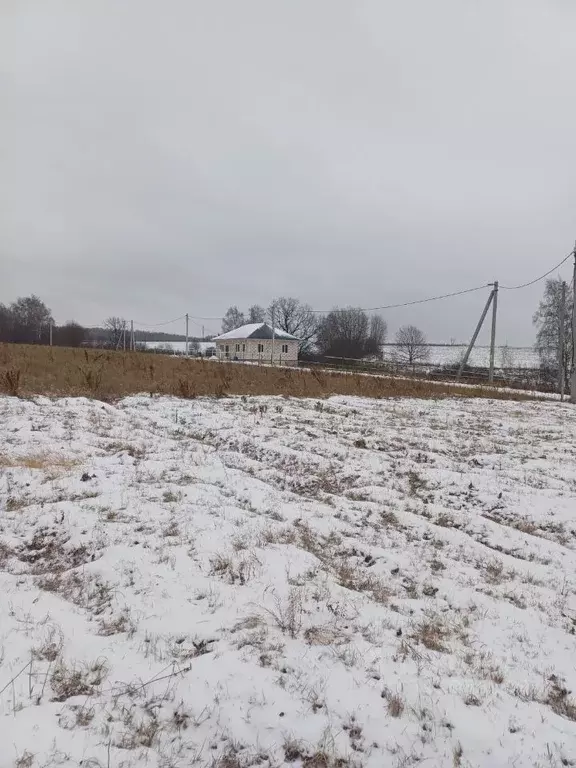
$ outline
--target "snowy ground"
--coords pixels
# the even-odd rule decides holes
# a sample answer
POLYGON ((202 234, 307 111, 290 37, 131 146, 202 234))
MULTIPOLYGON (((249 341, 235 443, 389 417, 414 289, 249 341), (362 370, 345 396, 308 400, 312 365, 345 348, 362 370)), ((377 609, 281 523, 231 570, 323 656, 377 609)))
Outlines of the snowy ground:
MULTIPOLYGON (((184 354, 186 349, 186 345, 185 341, 166 342, 164 341, 150 341, 146 342, 140 342, 148 349, 162 349, 169 353, 173 353, 184 354)), ((193 345, 197 347, 203 354, 209 349, 215 349, 215 344, 210 341, 207 342, 203 341, 201 342, 189 342, 191 350, 193 345)))
MULTIPOLYGON (((496 367, 505 369, 520 368, 539 369, 540 361, 537 351, 532 347, 520 347, 498 346, 495 351, 495 363, 496 367)), ((433 366, 456 365, 460 363, 466 351, 468 344, 440 345, 428 345, 428 363, 433 366)), ((468 365, 474 367, 481 367, 485 368, 489 366, 490 346, 475 346, 470 354, 468 365)), ((394 361, 398 356, 397 347, 392 344, 388 344, 383 347, 383 360, 394 361)))
MULTIPOLYGON (((539 368, 540 362, 537 351, 532 347, 517 347, 501 346, 496 348, 495 363, 497 367, 508 368, 539 368)), ((429 345, 429 364, 435 366, 459 364, 467 348, 467 344, 448 344, 443 346, 429 345)), ((472 351, 469 361, 469 366, 488 367, 489 363, 490 348, 486 346, 476 346, 472 351)), ((185 350, 185 342, 148 341, 143 343, 150 349, 164 349, 168 352, 183 354, 185 350)), ((383 350, 383 360, 394 360, 398 350, 393 345, 384 345, 383 350)), ((200 351, 205 353, 207 349, 215 348, 215 343, 211 342, 199 342, 200 351)))
POLYGON ((557 403, 332 399, 321 402, 271 398, 180 401, 168 398, 131 397, 114 406, 84 399, 0 400, 3 443, 0 460, 0 768, 50 766, 183 768, 187 766, 324 768, 432 766, 517 767, 576 765, 576 583, 576 410, 557 403))

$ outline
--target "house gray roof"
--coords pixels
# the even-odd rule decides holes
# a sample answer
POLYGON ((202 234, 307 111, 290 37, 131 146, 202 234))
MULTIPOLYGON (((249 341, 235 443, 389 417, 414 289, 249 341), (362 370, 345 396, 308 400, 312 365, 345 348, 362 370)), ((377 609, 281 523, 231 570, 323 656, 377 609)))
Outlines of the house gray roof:
MULTIPOLYGON (((215 337, 212 341, 233 340, 260 339, 264 340, 268 339, 272 339, 273 335, 273 328, 266 323, 257 323, 253 324, 247 324, 215 337)), ((275 338, 279 340, 285 340, 298 341, 297 337, 287 333, 277 327, 274 331, 275 338)))

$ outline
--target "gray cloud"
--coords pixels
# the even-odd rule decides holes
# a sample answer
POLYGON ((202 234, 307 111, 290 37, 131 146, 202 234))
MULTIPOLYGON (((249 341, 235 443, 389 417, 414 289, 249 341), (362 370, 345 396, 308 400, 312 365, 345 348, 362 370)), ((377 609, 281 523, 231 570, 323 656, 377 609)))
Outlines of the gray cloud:
MULTIPOLYGON (((0 7, 0 152, 0 252, 2 260, 2 302, 34 290, 45 298, 59 319, 95 323, 112 313, 152 323, 188 312, 207 316, 223 314, 228 304, 266 303, 275 294, 294 294, 321 308, 339 304, 377 306, 497 280, 515 284, 543 272, 569 250, 574 238, 576 180, 574 74, 576 70, 576 10, 572 3, 537 0, 404 0, 294 2, 161 0, 10 1, 0 7)), ((447 302, 385 313, 391 327, 410 320, 422 326, 433 340, 468 337, 482 306, 484 295, 475 294, 447 302)), ((532 341, 531 315, 541 288, 501 295, 500 340, 523 344, 532 341)))

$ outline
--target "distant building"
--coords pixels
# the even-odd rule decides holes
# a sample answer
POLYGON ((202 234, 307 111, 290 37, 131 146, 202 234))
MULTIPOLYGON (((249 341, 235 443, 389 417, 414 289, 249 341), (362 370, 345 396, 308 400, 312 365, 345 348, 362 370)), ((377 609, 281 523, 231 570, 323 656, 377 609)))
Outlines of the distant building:
POLYGON ((233 360, 280 364, 285 365, 297 365, 299 340, 295 337, 279 329, 274 330, 266 323, 256 323, 244 325, 214 338, 213 342, 216 346, 218 358, 222 360, 233 360))

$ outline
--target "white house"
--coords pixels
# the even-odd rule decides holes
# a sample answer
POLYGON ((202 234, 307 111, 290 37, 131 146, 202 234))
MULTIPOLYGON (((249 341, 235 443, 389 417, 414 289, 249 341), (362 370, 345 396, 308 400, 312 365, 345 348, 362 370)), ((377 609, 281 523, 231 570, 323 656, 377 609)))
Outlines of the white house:
POLYGON ((256 323, 241 326, 214 338, 213 342, 216 346, 218 357, 222 360, 232 360, 249 361, 287 365, 297 365, 299 340, 294 336, 279 329, 273 329, 266 323, 256 323))

